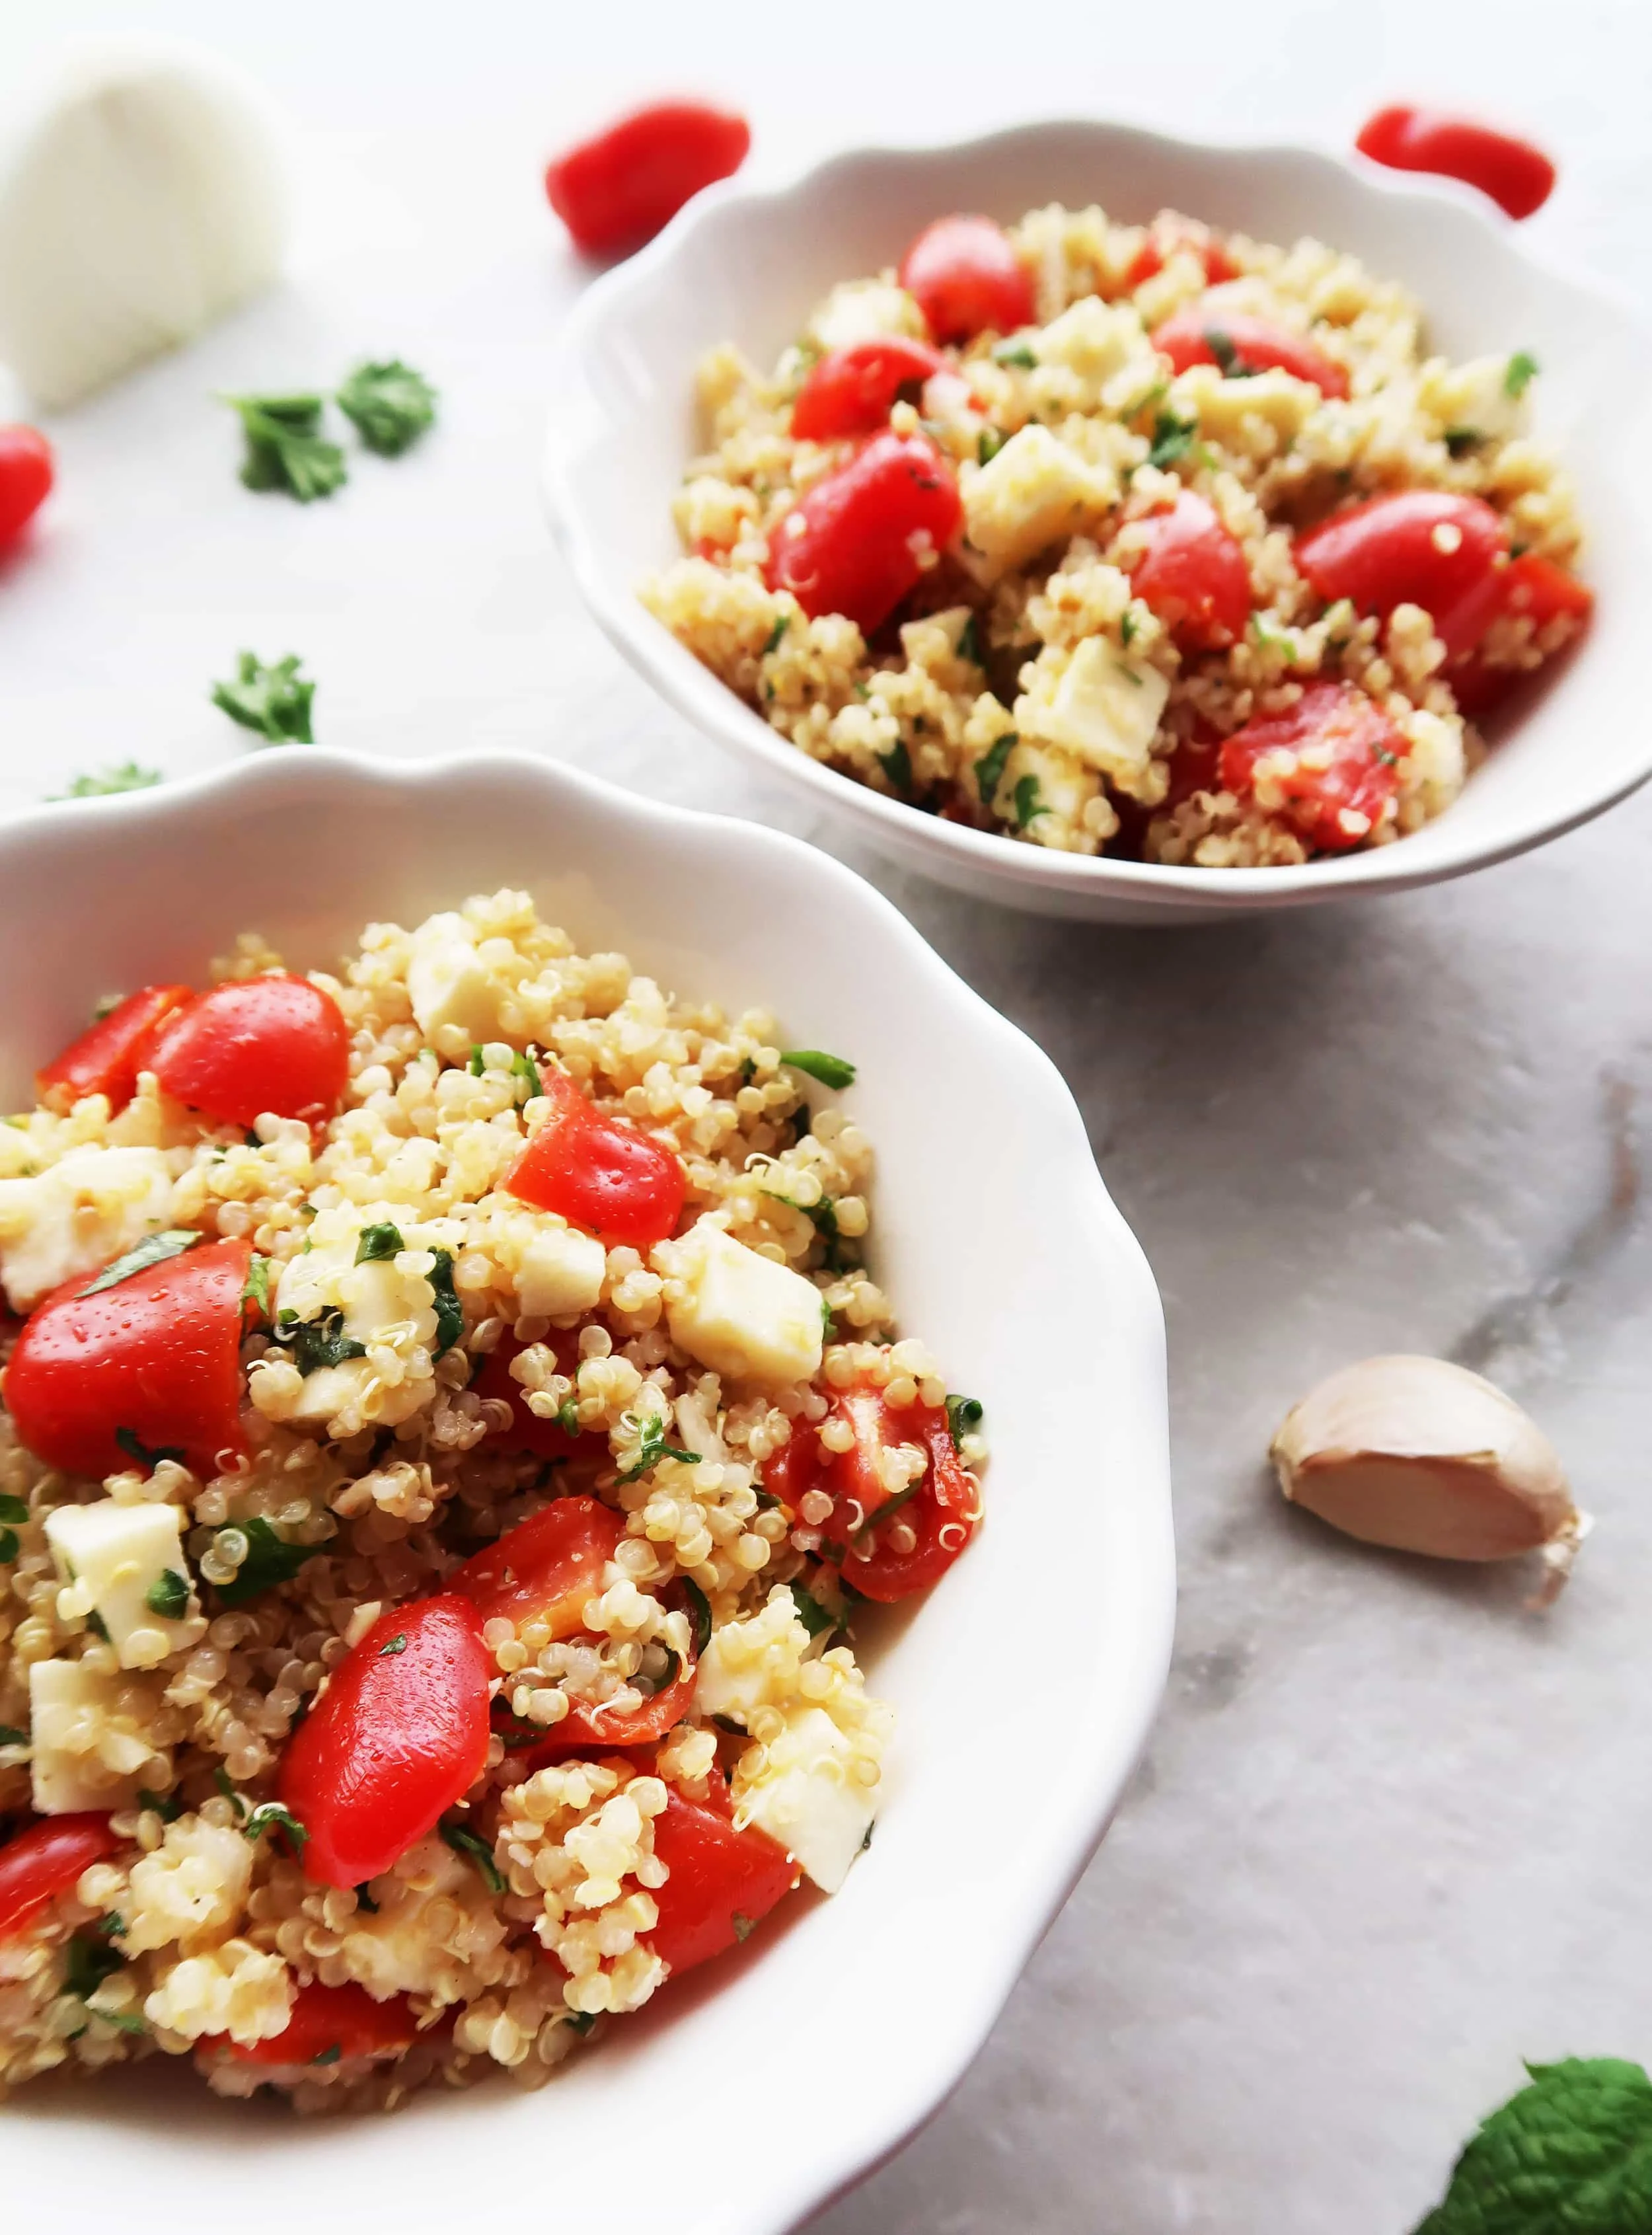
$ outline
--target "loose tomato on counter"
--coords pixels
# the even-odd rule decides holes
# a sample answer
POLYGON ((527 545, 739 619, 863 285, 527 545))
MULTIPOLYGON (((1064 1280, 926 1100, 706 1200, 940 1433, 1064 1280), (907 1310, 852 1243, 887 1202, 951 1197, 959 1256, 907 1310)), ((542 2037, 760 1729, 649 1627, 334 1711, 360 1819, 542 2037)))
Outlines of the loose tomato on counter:
POLYGON ((541 1067, 541 1094, 553 1106, 502 1183, 506 1191, 537 1208, 555 1213, 611 1246, 628 1245, 644 1252, 674 1234, 682 1208, 686 1184, 681 1160, 674 1151, 643 1133, 627 1119, 599 1111, 568 1073, 547 1064, 541 1067))
POLYGON ((1251 608, 1251 588, 1244 553, 1207 500, 1192 490, 1181 490, 1167 508, 1149 515, 1137 528, 1146 536, 1145 547, 1132 567, 1132 587, 1184 652, 1200 652, 1231 644, 1243 636, 1251 608))
POLYGON ((690 1800, 670 1786, 665 1809, 653 1819, 653 1852, 670 1873, 653 1896, 659 1912, 657 1924, 643 1937, 676 1976, 745 1939, 752 1926, 800 1883, 801 1869, 776 1841, 756 1827, 737 1830, 725 1810, 690 1800))
POLYGON ((627 115, 551 161, 544 175, 547 199, 580 248, 590 255, 610 256, 629 253, 656 235, 695 193, 738 171, 750 148, 751 133, 744 117, 698 102, 678 100, 655 103, 627 115))
POLYGON ((842 613, 868 634, 874 632, 917 584, 925 568, 919 551, 925 544, 939 551, 953 539, 962 523, 962 507, 952 468, 935 445, 923 435, 901 436, 889 430, 870 439, 847 464, 813 484, 777 528, 764 577, 770 588, 790 590, 806 614, 842 613))
POLYGON ((486 1766, 489 1734, 489 1684, 496 1670, 482 1635, 482 1618, 469 1600, 449 1591, 384 1614, 353 1648, 288 1744, 278 1773, 278 1797, 307 1832, 303 1869, 312 1881, 342 1886, 356 1886, 390 1868, 460 1799, 486 1766))
POLYGON ((124 1107, 135 1090, 140 1056, 161 1019, 194 1000, 193 989, 184 985, 161 985, 140 988, 90 1026, 36 1076, 36 1090, 42 1100, 54 1100, 56 1106, 65 1106, 95 1092, 108 1096, 113 1112, 124 1107))
POLYGON ((1032 281, 1004 229, 986 216, 960 213, 943 217, 925 228, 908 250, 898 272, 899 285, 916 300, 937 343, 962 343, 987 330, 1006 333, 1032 322, 1036 307, 1032 281))
POLYGON ((1344 683, 1308 685, 1298 703, 1282 712, 1258 716, 1224 740, 1219 763, 1223 786, 1244 798, 1255 794, 1258 764, 1265 756, 1288 756, 1266 772, 1268 785, 1283 796, 1282 814, 1311 843, 1326 851, 1344 851, 1360 844, 1379 821, 1398 790, 1398 765, 1409 750, 1406 738, 1367 695, 1344 683))
MULTIPOLYGON (((1562 617, 1581 628, 1592 615, 1593 593, 1569 571, 1538 554, 1526 553, 1511 560, 1498 576, 1497 605, 1491 619, 1522 619, 1531 622, 1533 633, 1539 636, 1562 617)), ((1444 680, 1452 687, 1460 711, 1472 718, 1488 711, 1533 671, 1506 666, 1491 667, 1477 649, 1444 670, 1444 680)))
POLYGON ((790 432, 795 439, 823 442, 875 431, 887 423, 893 405, 904 396, 915 403, 925 383, 936 373, 948 370, 947 359, 930 345, 900 336, 871 338, 829 352, 810 367, 793 405, 790 432))
POLYGON ((1327 604, 1347 598, 1363 613, 1386 617, 1401 602, 1426 608, 1450 658, 1459 657, 1472 649, 1496 614, 1500 588, 1498 578, 1508 534, 1505 522, 1491 507, 1477 497, 1417 488, 1373 497, 1334 515, 1296 540, 1294 554, 1297 568, 1327 604))
POLYGON ((88 1294, 98 1275, 82 1273, 47 1296, 28 1317, 5 1373, 4 1400, 21 1442, 38 1458, 67 1472, 98 1478, 167 1455, 180 1456, 198 1476, 206 1480, 242 1449, 239 1414, 244 1294, 252 1252, 245 1240, 225 1240, 196 1246, 88 1294))
POLYGON ((272 2065, 305 2066, 400 2051, 417 2038, 418 2029, 406 1996, 397 1995, 381 2002, 354 1982, 331 1987, 317 1979, 298 1988, 285 2028, 279 2034, 249 2044, 236 2043, 226 2035, 212 2036, 203 2046, 219 2048, 235 2061, 272 2065))
POLYGON ((342 1013, 331 997, 304 979, 284 973, 221 983, 161 1020, 149 1043, 138 1050, 139 1067, 152 1070, 167 1092, 213 1121, 249 1127, 266 1112, 319 1124, 334 1116, 348 1081, 350 1033, 342 1013))
POLYGON ((1152 347, 1168 357, 1177 375, 1196 365, 1218 365, 1226 376, 1276 370, 1317 387, 1326 397, 1343 399, 1350 393, 1346 371, 1310 341, 1249 314, 1215 302, 1196 300, 1177 311, 1152 331, 1152 347))
POLYGON ((44 435, 29 425, 0 426, 0 553, 16 541, 54 486, 55 467, 52 448, 44 435))
POLYGON ((1239 277, 1239 270, 1217 237, 1208 227, 1171 212, 1163 212, 1151 221, 1146 238, 1124 274, 1124 288, 1131 292, 1159 272, 1172 255, 1187 251, 1200 258, 1208 285, 1220 284, 1239 277))
POLYGON ((0 1846, 0 1943, 20 1933, 52 1900, 72 1891, 85 1869, 114 1852, 123 1844, 111 1830, 108 1815, 86 1812, 36 1819, 0 1846))
POLYGON ((1378 110, 1361 128, 1354 143, 1362 154, 1389 167, 1454 178, 1483 192, 1514 220, 1531 215, 1549 199, 1557 176, 1553 162, 1532 143, 1465 117, 1399 103, 1378 110))

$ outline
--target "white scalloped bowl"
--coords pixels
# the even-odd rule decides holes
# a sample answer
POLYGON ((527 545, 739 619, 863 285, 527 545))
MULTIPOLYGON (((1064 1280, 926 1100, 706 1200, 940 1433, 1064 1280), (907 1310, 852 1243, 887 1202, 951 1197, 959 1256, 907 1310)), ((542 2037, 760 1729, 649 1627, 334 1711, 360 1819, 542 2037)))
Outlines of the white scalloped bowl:
POLYGON ((844 1099, 876 1144, 875 1263, 908 1327, 930 1340, 958 1388, 980 1395, 993 1445, 985 1527, 966 1556, 922 1603, 876 1617, 868 1641, 874 1683, 900 1713, 886 1801, 872 1847, 833 1900, 800 1897, 744 1949, 663 1996, 534 2095, 499 2084, 419 2100, 393 2119, 296 2121, 273 2106, 221 2104, 166 2059, 89 2087, 31 2085, 0 2110, 7 2226, 74 2225, 186 2235, 384 2227, 440 2235, 542 2208, 558 2225, 653 2235, 778 2235, 895 2147, 958 2080, 1106 1825, 1156 1708, 1168 1662, 1174 1597, 1162 1314, 1150 1272, 1098 1175, 1078 1108, 1050 1059, 954 975, 887 901, 829 856, 758 826, 661 808, 530 757, 485 757, 404 769, 295 749, 154 793, 37 809, 0 830, 0 1108, 27 1101, 35 1065, 76 1028, 96 995, 148 979, 196 979, 241 927, 260 928, 300 967, 333 960, 375 917, 410 921, 480 889, 524 887, 581 942, 620 948, 675 993, 775 1010, 797 1040, 850 1055, 860 1076, 844 1099), (1026 1662, 1029 1610, 1071 1573, 1073 1545, 1084 1546, 1086 1638, 1060 1672, 1060 1714, 1027 1717, 1025 1686, 993 1677, 1026 1662), (682 2174, 705 2160, 708 2118, 732 2154, 714 2185, 682 2174))
POLYGON ((724 185, 696 200, 654 244, 593 285, 567 325, 556 357, 544 480, 554 533, 588 604, 614 643, 671 704, 705 731, 904 865, 961 890, 1054 915, 1159 923, 1398 889, 1465 873, 1543 843, 1617 802, 1652 774, 1652 729, 1642 711, 1642 587, 1652 575, 1649 508, 1652 351, 1636 316, 1605 292, 1540 263, 1510 224, 1469 190, 1303 148, 1209 146, 1102 122, 1028 126, 955 147, 851 152, 776 192, 724 185), (807 758, 738 699, 638 602, 636 583, 678 554, 670 499, 695 449, 692 367, 706 346, 732 338, 759 361, 770 359, 832 282, 893 264, 923 223, 959 206, 1010 219, 1050 200, 1100 204, 1119 219, 1142 220, 1166 205, 1274 241, 1313 233, 1408 285, 1426 306, 1433 345, 1456 357, 1524 346, 1541 362, 1537 423, 1574 471, 1589 536, 1583 567, 1599 598, 1586 642, 1508 723, 1508 733, 1450 811, 1420 832, 1390 846, 1295 868, 1214 872, 1063 855, 974 830, 899 803, 807 758))

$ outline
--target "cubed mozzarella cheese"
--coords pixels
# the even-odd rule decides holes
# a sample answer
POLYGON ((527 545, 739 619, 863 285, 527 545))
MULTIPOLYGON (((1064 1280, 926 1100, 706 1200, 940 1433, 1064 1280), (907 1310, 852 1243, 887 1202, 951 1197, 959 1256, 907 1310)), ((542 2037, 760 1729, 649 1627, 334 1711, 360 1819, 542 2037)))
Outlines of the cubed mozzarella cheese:
POLYGON ((282 1416, 297 1426, 325 1427, 331 1421, 359 1405, 375 1375, 367 1360, 351 1359, 335 1366, 321 1367, 304 1377, 298 1399, 292 1411, 282 1416))
POLYGON ((1419 383, 1419 402, 1442 429, 1460 430, 1485 440, 1502 441, 1523 430, 1527 419, 1526 382, 1517 376, 1512 394, 1509 386, 1511 359, 1504 355, 1472 359, 1457 366, 1435 359, 1424 367, 1419 383))
POLYGON ((188 1641, 192 1633, 185 1622, 156 1610, 148 1603, 148 1595, 171 1574, 187 1593, 191 1575, 181 1543, 181 1517, 177 1507, 156 1503, 127 1504, 104 1498, 88 1504, 57 1506, 46 1518, 44 1533, 62 1579, 77 1589, 101 1619, 123 1668, 153 1668, 188 1641))
POLYGON ((166 1154, 153 1148, 87 1146, 73 1150, 35 1176, 0 1181, 0 1275, 13 1309, 24 1312, 52 1288, 82 1273, 91 1273, 132 1247, 143 1235, 168 1226, 174 1180, 166 1154))
POLYGON ((810 1642, 789 1592, 778 1586, 758 1612, 715 1629, 698 1663, 695 1707, 702 1716, 723 1715, 744 1723, 758 1707, 790 1702, 796 1700, 799 1672, 810 1642))
POLYGON ((1130 305, 1108 305, 1094 295, 1081 298, 1040 331, 1033 347, 1039 364, 1059 364, 1075 375, 1098 395, 1104 385, 1126 364, 1143 357, 1146 341, 1140 314, 1130 305))
POLYGON ((1194 366, 1173 381, 1167 405, 1171 414, 1182 420, 1196 420, 1201 433, 1229 448, 1254 449, 1258 445, 1245 443, 1246 421, 1264 422, 1274 440, 1262 436, 1260 446, 1265 450, 1284 446, 1295 438, 1323 400, 1319 388, 1274 367, 1242 378, 1228 379, 1214 366, 1194 366))
POLYGON ((1089 766, 1115 778, 1136 775, 1146 767, 1169 692, 1169 681, 1157 669, 1128 656, 1107 637, 1084 639, 1048 690, 1035 690, 1017 704, 1025 731, 1059 747, 1089 766))
POLYGON ((1067 830, 1081 827, 1085 808, 1099 794, 1100 781, 1096 773, 1064 750, 1022 737, 1010 749, 994 797, 994 811, 1026 830, 1032 839, 1046 841, 1053 835, 1042 826, 1046 816, 1067 830), (1025 792, 1020 789, 1029 777, 1036 789, 1025 792))
POLYGON ((671 1339, 692 1358, 722 1373, 777 1386, 810 1379, 820 1367, 824 1317, 820 1291, 801 1275, 738 1243, 723 1229, 702 1219, 674 1252, 684 1293, 667 1308, 671 1339))
POLYGON ((826 352, 887 334, 927 339, 927 324, 914 298, 892 282, 879 280, 854 280, 839 283, 814 312, 808 331, 809 337, 826 352))
POLYGON ((433 914, 413 933, 407 974, 409 993, 416 1022, 428 1036, 446 1026, 457 1026, 476 1043, 500 1038, 499 1006, 502 987, 478 955, 472 930, 463 917, 451 911, 433 914))
POLYGON ((606 1275, 606 1257, 603 1245, 592 1235, 547 1223, 536 1232, 521 1252, 515 1275, 519 1307, 525 1315, 555 1319, 589 1311, 599 1302, 606 1275))
POLYGON ((33 1663, 30 1670, 32 1801, 36 1812, 45 1816, 119 1806, 135 1799, 138 1776, 151 1752, 135 1735, 109 1730, 107 1720, 117 1712, 122 1680, 118 1675, 98 1675, 76 1660, 49 1660, 33 1663))
POLYGON ((1052 542, 1071 537, 1106 511, 1118 496, 1117 477, 1110 468, 1092 464, 1041 425, 1031 424, 1013 436, 986 467, 968 478, 963 490, 967 543, 993 573, 1020 564, 1052 542))
POLYGON ((787 1714, 782 1732, 765 1745, 761 1769, 738 1793, 740 1816, 763 1829, 791 1853, 810 1879, 829 1894, 838 1891, 864 1844, 875 1814, 875 1789, 857 1782, 852 1773, 854 1753, 850 1741, 823 1708, 807 1706, 787 1714))
POLYGON ((346 1239, 321 1245, 289 1261, 280 1273, 276 1301, 283 1327, 290 1312, 299 1321, 312 1321, 334 1309, 341 1313, 342 1334, 364 1343, 381 1340, 386 1330, 409 1321, 418 1309, 429 1308, 429 1293, 423 1276, 400 1273, 393 1258, 354 1262, 360 1238, 354 1233, 346 1239))

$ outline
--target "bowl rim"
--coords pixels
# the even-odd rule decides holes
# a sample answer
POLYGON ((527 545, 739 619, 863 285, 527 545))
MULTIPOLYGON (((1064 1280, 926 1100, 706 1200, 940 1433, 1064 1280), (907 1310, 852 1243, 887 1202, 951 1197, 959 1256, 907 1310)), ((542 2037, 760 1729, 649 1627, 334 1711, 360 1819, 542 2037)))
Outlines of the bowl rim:
MULTIPOLYGON (((1081 1874, 1118 1805, 1157 1713, 1170 1666, 1176 1600, 1163 1306, 1144 1251, 1106 1189, 1072 1091, 1051 1057, 954 971, 888 899, 854 870, 802 840, 750 820, 652 801, 577 768, 524 751, 497 750, 408 764, 322 747, 261 754, 148 790, 83 800, 41 803, 0 829, 0 876, 23 852, 57 846, 89 861, 172 824, 179 843, 190 843, 214 817, 255 818, 263 804, 362 803, 387 794, 424 797, 433 813, 449 789, 515 785, 586 805, 622 829, 645 828, 677 849, 700 839, 786 865, 793 876, 812 878, 839 909, 854 908, 904 955, 927 991, 1034 1091, 1064 1176, 1078 1191, 1069 1223, 1105 1249, 1111 1376, 1131 1376, 1139 1398, 1125 1443, 1148 1427, 1122 1493, 1130 1505, 1131 1596, 1140 1615, 1136 1647, 1087 1757, 1087 1772, 1044 1808, 1036 1884, 973 1947, 950 2029, 913 2029, 902 2086, 862 2105, 859 2123, 841 2127, 833 2147, 777 2160, 749 2199, 724 2199, 715 2222, 718 2235, 770 2235, 795 2225, 892 2154, 942 2103, 984 2043, 1023 1967, 1081 1874)), ((27 2117, 27 2094, 21 2091, 10 2115, 27 2117)))
POLYGON ((1124 148, 1232 157, 1354 180, 1360 190, 1399 204, 1450 210, 1540 276, 1548 288, 1613 314, 1652 360, 1652 323, 1628 290, 1595 272, 1580 278, 1475 189, 1453 180, 1391 169, 1362 154, 1308 139, 1255 141, 1240 133, 1194 134, 1112 119, 1053 115, 954 140, 914 138, 864 142, 763 181, 724 180, 695 196, 652 243, 596 278, 571 311, 551 355, 548 420, 541 449, 541 488, 554 538, 588 607, 617 649, 672 706, 705 734, 859 828, 869 842, 909 862, 927 853, 947 866, 933 873, 965 889, 982 881, 1064 897, 1078 906, 1105 897, 1141 908, 1220 913, 1235 903, 1287 906, 1409 888, 1497 864, 1560 836, 1616 804, 1652 777, 1652 731, 1648 731, 1639 765, 1571 791, 1564 803, 1530 814, 1501 838, 1438 839, 1427 857, 1409 868, 1409 840, 1285 867, 1208 869, 1068 854, 1023 845, 924 813, 845 777, 793 747, 693 657, 626 586, 609 581, 575 488, 569 429, 589 419, 590 391, 582 363, 606 324, 633 300, 649 295, 693 240, 737 222, 740 213, 790 210, 802 217, 822 187, 863 169, 995 157, 1052 134, 1086 136, 1124 148))

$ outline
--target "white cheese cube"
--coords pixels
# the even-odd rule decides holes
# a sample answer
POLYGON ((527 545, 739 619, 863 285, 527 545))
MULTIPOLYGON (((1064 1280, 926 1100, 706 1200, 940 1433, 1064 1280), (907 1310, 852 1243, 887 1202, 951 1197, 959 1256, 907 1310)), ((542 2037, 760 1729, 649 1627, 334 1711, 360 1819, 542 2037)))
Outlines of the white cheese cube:
POLYGON ((1032 423, 1015 434, 985 467, 966 479, 962 492, 967 544, 992 573, 1019 565, 1051 543, 1071 537, 1104 514, 1116 500, 1118 482, 1111 469, 1091 464, 1043 426, 1032 423))
POLYGON ((1018 703, 1016 711, 1026 732, 1061 748, 1108 777, 1128 777, 1144 770, 1169 693, 1169 681, 1157 668, 1131 659, 1107 637, 1084 639, 1052 683, 1042 674, 1033 690, 1018 703))
POLYGON ((352 1359, 334 1366, 318 1367, 304 1377, 295 1406, 282 1417, 299 1426, 324 1427, 348 1410, 359 1406, 375 1377, 373 1368, 366 1360, 352 1359))
POLYGON ((862 279, 839 283, 812 314, 806 335, 826 352, 859 342, 887 335, 928 338, 927 323, 914 298, 890 281, 862 279))
POLYGON ((823 1708, 808 1706, 786 1715, 783 1731, 766 1745, 761 1773, 743 1786, 738 1798, 739 1817, 761 1827, 791 1853, 808 1877, 828 1894, 838 1891, 863 1845, 875 1814, 875 1787, 861 1785, 850 1773, 854 1751, 850 1741, 823 1708))
POLYGON ((153 1148, 85 1146, 72 1150, 36 1176, 0 1181, 0 1275, 13 1309, 24 1312, 49 1291, 82 1273, 90 1274, 128 1250, 146 1234, 168 1226, 174 1180, 166 1154, 153 1148))
POLYGON ((148 1595, 170 1573, 188 1591, 191 1574, 181 1543, 181 1515, 176 1507, 161 1504, 123 1504, 104 1498, 87 1505, 61 1505, 47 1516, 44 1532, 61 1575, 102 1620, 110 1643, 125 1668, 153 1668, 189 1642, 194 1633, 184 1620, 161 1613, 148 1604, 148 1595))
MULTIPOLYGON (((796 1702, 801 1668, 810 1641, 784 1586, 777 1588, 757 1615, 726 1623, 714 1631, 698 1661, 694 1707, 702 1716, 723 1715, 744 1723, 757 1707, 796 1702)), ((813 1432, 800 1426, 794 1433, 813 1432)))
POLYGON ((475 1043, 500 1038, 499 1006, 502 987, 477 954, 473 931, 463 917, 451 911, 433 914, 413 933, 406 980, 415 1018, 428 1037, 445 1026, 456 1026, 475 1043))
POLYGON ((1082 829, 1084 809, 1100 791, 1100 779, 1093 771, 1065 751, 1021 737, 1010 750, 994 798, 994 811, 1040 842, 1051 842, 1057 829, 1071 832, 1082 829), (1023 793, 1019 788, 1030 777, 1035 789, 1023 793), (1019 815, 1023 803, 1031 810, 1024 823, 1019 815))
POLYGON ((1081 298, 1039 331, 1032 348, 1040 365, 1060 364, 1096 393, 1124 366, 1143 357, 1146 333, 1139 313, 1131 305, 1108 305, 1094 295, 1081 298))
POLYGON ((1166 408, 1179 420, 1196 419, 1201 433, 1227 447, 1249 451, 1258 445, 1244 442, 1246 420, 1263 422, 1272 436, 1262 438, 1262 448, 1269 452, 1295 439, 1324 400, 1318 387, 1274 367, 1242 378, 1226 379, 1216 366, 1193 366, 1172 383, 1166 408))
POLYGON ((515 1275, 518 1302, 524 1315, 557 1319, 591 1310, 600 1301, 606 1268, 606 1255, 602 1244, 593 1237, 568 1228, 547 1224, 533 1236, 521 1254, 515 1275))
POLYGON ((1509 386, 1511 359, 1504 355, 1478 358, 1454 366, 1441 359, 1432 360, 1423 368, 1419 387, 1419 402, 1442 429, 1459 430, 1491 441, 1502 441, 1522 431, 1527 421, 1527 382, 1516 374, 1513 394, 1509 386))
POLYGON ((823 1312, 820 1291, 803 1275, 741 1245, 719 1227, 701 1220, 674 1251, 676 1266, 685 1283, 685 1294, 667 1307, 671 1338, 683 1351, 719 1373, 776 1386, 810 1379, 820 1367, 823 1334, 823 1312))
POLYGON ((152 1750, 128 1727, 109 1726, 118 1711, 123 1681, 118 1675, 96 1675, 78 1661, 50 1660, 34 1663, 30 1670, 33 1806, 40 1815, 55 1815, 124 1806, 136 1798, 137 1779, 152 1750))

